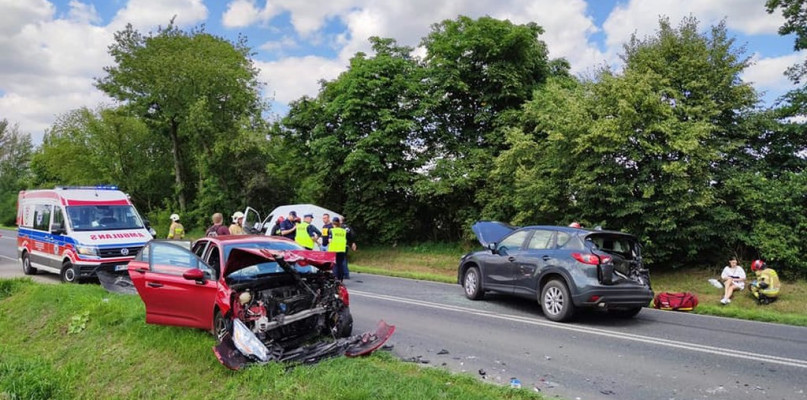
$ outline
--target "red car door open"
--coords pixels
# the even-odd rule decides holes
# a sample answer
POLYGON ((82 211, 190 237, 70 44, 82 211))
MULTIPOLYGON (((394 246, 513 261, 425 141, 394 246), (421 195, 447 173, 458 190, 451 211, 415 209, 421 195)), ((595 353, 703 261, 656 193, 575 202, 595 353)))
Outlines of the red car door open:
POLYGON ((194 254, 180 245, 167 241, 150 241, 136 258, 128 264, 128 272, 138 293, 145 305, 146 313, 146 322, 152 324, 189 327, 212 330, 214 301, 217 288, 215 272, 194 254))

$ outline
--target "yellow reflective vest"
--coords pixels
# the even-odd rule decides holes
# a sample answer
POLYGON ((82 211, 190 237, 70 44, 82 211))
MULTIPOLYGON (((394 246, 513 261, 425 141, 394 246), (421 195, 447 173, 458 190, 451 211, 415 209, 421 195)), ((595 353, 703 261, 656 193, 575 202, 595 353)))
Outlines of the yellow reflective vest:
POLYGON ((334 252, 341 253, 346 252, 347 244, 347 231, 343 228, 338 227, 334 227, 329 230, 331 236, 328 247, 328 252, 334 252))
POLYGON ((307 229, 309 224, 304 222, 300 222, 296 227, 295 242, 308 249, 313 249, 314 245, 314 241, 309 234, 307 229))
POLYGON ((184 237, 184 229, 183 225, 177 222, 172 222, 171 226, 169 228, 169 233, 167 237, 169 239, 183 239, 184 237))

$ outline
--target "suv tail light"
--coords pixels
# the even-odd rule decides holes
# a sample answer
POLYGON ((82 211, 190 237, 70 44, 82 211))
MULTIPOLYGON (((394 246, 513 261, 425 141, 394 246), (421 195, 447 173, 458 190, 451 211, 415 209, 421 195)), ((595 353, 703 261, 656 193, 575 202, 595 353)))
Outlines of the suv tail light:
POLYGON ((611 257, 606 255, 602 256, 597 256, 596 254, 588 253, 584 254, 580 253, 572 253, 572 257, 578 261, 585 264, 589 265, 593 265, 595 266, 601 263, 607 263, 611 261, 611 257))
POLYGON ((340 299, 341 299, 345 306, 349 306, 349 294, 345 286, 341 284, 338 291, 338 295, 340 299))

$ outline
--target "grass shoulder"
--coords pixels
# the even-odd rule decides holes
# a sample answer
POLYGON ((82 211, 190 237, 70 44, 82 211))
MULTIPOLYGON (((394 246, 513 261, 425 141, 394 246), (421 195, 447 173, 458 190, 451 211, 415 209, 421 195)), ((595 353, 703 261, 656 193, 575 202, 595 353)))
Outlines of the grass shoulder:
POLYGON ((0 398, 38 398, 61 399, 84 398, 260 398, 293 399, 348 398, 385 398, 408 399, 438 398, 475 399, 501 398, 506 399, 541 399, 529 390, 517 390, 485 383, 469 375, 452 374, 443 369, 402 362, 389 353, 379 351, 368 357, 351 359, 339 357, 316 364, 287 369, 285 365, 271 363, 237 372, 229 371, 218 363, 211 349, 215 341, 209 333, 197 330, 150 325, 144 323, 144 307, 139 297, 110 294, 97 285, 47 285, 35 283, 28 279, 0 280, 0 398))
MULTIPOLYGON (((719 303, 723 291, 712 287, 708 282, 709 278, 719 277, 719 269, 707 267, 674 270, 654 271, 651 267, 651 280, 655 292, 691 292, 697 295, 700 303, 695 313, 802 326, 807 326, 807 280, 784 281, 780 299, 770 305, 758 306, 746 290, 736 293, 731 304, 724 306, 719 303)), ((456 245, 427 244, 429 245, 387 247, 371 247, 350 253, 350 271, 450 283, 457 283, 457 269, 461 256, 472 249, 456 245)))

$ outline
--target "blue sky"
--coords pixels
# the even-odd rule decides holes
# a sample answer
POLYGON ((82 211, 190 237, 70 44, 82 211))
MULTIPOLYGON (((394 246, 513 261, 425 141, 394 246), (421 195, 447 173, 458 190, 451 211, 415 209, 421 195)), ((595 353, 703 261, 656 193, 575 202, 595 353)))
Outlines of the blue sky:
POLYGON ((782 23, 782 16, 766 14, 763 0, 448 0, 442 2, 429 0, 288 0, 0 0, 0 117, 19 124, 21 130, 32 134, 36 143, 61 113, 84 106, 108 105, 112 102, 92 86, 93 78, 103 75, 102 67, 112 62, 106 51, 115 32, 128 23, 145 32, 167 24, 173 15, 180 26, 189 27, 204 24, 207 31, 234 40, 240 34, 245 35, 256 52, 255 61, 267 86, 266 96, 272 99, 273 112, 283 114, 289 101, 304 95, 316 95, 319 79, 332 79, 345 69, 349 59, 358 51, 369 51, 367 38, 374 35, 394 38, 403 44, 416 47, 433 23, 462 14, 474 17, 486 15, 519 23, 536 22, 546 29, 542 39, 547 43, 551 57, 564 57, 570 60, 574 73, 585 73, 605 64, 618 68, 621 45, 634 33, 642 36, 654 34, 659 16, 668 16, 674 24, 689 15, 699 18, 703 31, 724 18, 731 34, 756 63, 743 74, 743 79, 753 83, 768 104, 793 86, 781 74, 787 66, 804 59, 804 54, 793 53, 793 38, 777 36, 776 30, 782 23))

